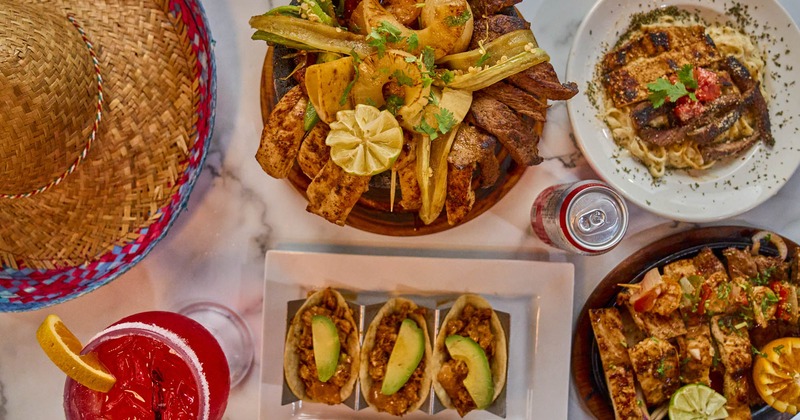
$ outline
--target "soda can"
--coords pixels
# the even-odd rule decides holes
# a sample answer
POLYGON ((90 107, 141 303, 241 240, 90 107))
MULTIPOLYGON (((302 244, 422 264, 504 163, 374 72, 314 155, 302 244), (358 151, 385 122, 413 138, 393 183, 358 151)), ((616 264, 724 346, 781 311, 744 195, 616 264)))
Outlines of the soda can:
POLYGON ((568 251, 585 255, 598 255, 609 251, 619 243, 625 234, 628 223, 628 209, 621 196, 603 182, 594 180, 587 180, 568 184, 554 185, 541 192, 534 202, 531 209, 531 223, 534 233, 548 245, 568 251))

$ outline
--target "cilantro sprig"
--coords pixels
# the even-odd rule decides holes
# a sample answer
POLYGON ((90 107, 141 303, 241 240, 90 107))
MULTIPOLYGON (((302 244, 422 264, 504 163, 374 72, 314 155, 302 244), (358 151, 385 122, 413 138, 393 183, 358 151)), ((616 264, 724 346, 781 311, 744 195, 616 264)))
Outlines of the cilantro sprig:
POLYGON ((687 89, 697 89, 698 84, 693 74, 693 66, 690 64, 685 64, 677 73, 677 79, 675 83, 670 82, 669 80, 663 77, 658 79, 654 82, 647 85, 650 94, 648 98, 651 102, 654 108, 658 108, 664 105, 667 101, 674 102, 687 95, 693 102, 698 100, 694 92, 687 89))
POLYGON ((449 110, 444 108, 440 108, 438 113, 434 114, 434 117, 437 123, 437 127, 431 126, 424 117, 419 124, 413 129, 421 134, 425 134, 429 136, 431 140, 434 140, 441 135, 448 133, 457 123, 452 112, 449 110))
POLYGON ((406 37, 401 30, 387 21, 381 21, 377 27, 373 28, 367 36, 367 43, 376 49, 379 57, 383 56, 389 44, 397 44, 404 41, 408 47, 408 51, 416 51, 419 47, 419 38, 417 34, 413 33, 406 37))
POLYGON ((452 27, 463 26, 472 16, 469 9, 465 9, 459 16, 448 16, 445 18, 445 22, 448 26, 452 27))

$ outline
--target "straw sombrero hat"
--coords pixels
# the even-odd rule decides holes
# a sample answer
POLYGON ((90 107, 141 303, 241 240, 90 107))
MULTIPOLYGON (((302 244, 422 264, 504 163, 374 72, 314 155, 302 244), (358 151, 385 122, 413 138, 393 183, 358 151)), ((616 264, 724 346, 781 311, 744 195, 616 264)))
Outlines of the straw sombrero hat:
POLYGON ((163 235, 185 204, 203 162, 213 123, 215 86, 214 65, 210 36, 200 4, 193 0, 0 0, 0 213, 0 311, 27 310, 66 300, 101 286, 137 263, 163 235))

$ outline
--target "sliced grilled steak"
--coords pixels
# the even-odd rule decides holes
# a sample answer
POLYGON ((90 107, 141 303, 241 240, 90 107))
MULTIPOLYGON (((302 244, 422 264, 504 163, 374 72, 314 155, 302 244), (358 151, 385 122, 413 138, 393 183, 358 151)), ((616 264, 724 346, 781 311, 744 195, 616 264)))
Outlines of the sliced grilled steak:
POLYGON ((527 121, 501 102, 487 95, 477 94, 473 99, 472 107, 467 117, 468 121, 495 136, 506 148, 517 163, 530 166, 541 163, 542 159, 538 154, 538 142, 540 138, 541 131, 536 129, 532 123, 527 121))
POLYGON ((453 165, 463 168, 478 163, 480 170, 481 187, 484 188, 494 185, 499 176, 499 163, 494 152, 496 147, 497 142, 496 138, 483 132, 477 128, 464 124, 459 129, 448 157, 448 162, 453 165))
POLYGON ((562 84, 559 80, 558 76, 553 67, 549 62, 543 62, 532 67, 524 71, 511 76, 507 79, 514 85, 531 94, 548 99, 555 100, 568 100, 578 93, 578 87, 574 82, 570 82, 562 84))
POLYGON ((725 157, 735 155, 742 151, 747 149, 757 142, 762 138, 762 133, 758 131, 750 136, 734 141, 716 143, 700 147, 700 151, 704 159, 708 161, 721 159, 725 157))
POLYGON ((547 106, 546 99, 541 98, 526 92, 510 84, 501 81, 479 91, 488 95, 502 102, 510 108, 521 114, 526 115, 538 121, 546 121, 546 110, 547 106))
POLYGON ((520 3, 523 0, 469 0, 468 2, 472 11, 473 15, 476 20, 485 16, 488 17, 496 14, 502 10, 520 3))

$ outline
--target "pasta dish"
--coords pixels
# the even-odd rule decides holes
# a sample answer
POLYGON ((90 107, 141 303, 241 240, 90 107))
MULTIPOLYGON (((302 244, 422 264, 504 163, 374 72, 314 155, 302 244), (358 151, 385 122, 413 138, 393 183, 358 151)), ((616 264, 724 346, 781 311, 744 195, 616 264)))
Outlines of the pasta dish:
POLYGON ((720 25, 705 25, 699 18, 672 8, 653 12, 639 17, 638 21, 603 58, 598 68, 604 89, 602 116, 617 144, 646 166, 650 174, 657 179, 665 175, 668 169, 704 170, 724 158, 740 154, 759 141, 772 145, 769 117, 762 84, 765 68, 765 62, 760 51, 748 35, 730 26, 720 25))

